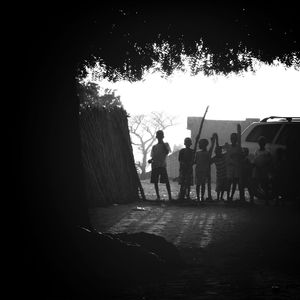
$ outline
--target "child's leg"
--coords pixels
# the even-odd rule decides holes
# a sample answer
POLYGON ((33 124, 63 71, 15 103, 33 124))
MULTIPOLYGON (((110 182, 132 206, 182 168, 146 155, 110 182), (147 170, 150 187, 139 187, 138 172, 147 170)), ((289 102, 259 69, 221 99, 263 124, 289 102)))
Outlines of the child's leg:
POLYGON ((231 198, 232 200, 235 193, 237 184, 237 180, 235 177, 232 182, 231 198))
POLYGON ((244 201, 245 199, 245 188, 244 184, 245 185, 243 181, 240 179, 238 183, 239 190, 240 200, 244 201))
POLYGON ((224 190, 222 190, 221 193, 221 199, 219 200, 223 200, 224 192, 224 190))
POLYGON ((217 201, 221 200, 219 199, 220 197, 220 191, 218 189, 217 194, 217 201))
POLYGON ((179 200, 182 200, 184 198, 185 188, 183 184, 181 184, 180 189, 179 196, 179 200))
POLYGON ((233 170, 231 166, 228 166, 226 172, 227 170, 227 174, 226 178, 227 177, 226 181, 227 181, 226 185, 227 191, 227 201, 231 201, 232 200, 230 196, 230 193, 233 181, 234 173, 233 175, 233 170))
POLYGON ((167 192, 168 192, 169 200, 172 200, 171 190, 169 180, 166 184, 167 192))
POLYGON ((155 184, 154 182, 155 192, 156 190, 157 199, 160 200, 159 190, 157 181, 155 184))
POLYGON ((190 196, 190 186, 188 185, 186 189, 187 193, 186 195, 189 200, 190 196))
POLYGON ((205 182, 201 184, 201 201, 204 201, 205 187, 205 182))
POLYGON ((185 174, 182 169, 180 172, 180 185, 179 200, 180 200, 184 199, 185 189, 185 174))
POLYGON ((230 195, 230 193, 232 182, 230 178, 228 178, 227 181, 227 201, 230 201, 231 200, 230 195))
POLYGON ((250 202, 253 203, 254 203, 254 195, 252 190, 253 189, 248 187, 248 190, 250 198, 250 202))
POLYGON ((212 199, 211 192, 211 176, 209 175, 207 179, 207 184, 208 198, 210 201, 212 199))
POLYGON ((196 195, 198 202, 200 199, 199 195, 200 193, 200 186, 198 183, 196 186, 196 195))
POLYGON ((248 182, 247 183, 247 187, 250 198, 250 202, 253 203, 254 203, 254 185, 253 178, 249 178, 248 182))

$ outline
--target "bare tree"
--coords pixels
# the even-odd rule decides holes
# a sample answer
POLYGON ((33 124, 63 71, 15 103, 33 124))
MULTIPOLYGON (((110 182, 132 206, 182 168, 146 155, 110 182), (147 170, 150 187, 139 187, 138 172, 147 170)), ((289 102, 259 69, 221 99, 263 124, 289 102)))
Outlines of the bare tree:
POLYGON ((163 112, 152 112, 148 115, 142 114, 138 115, 134 115, 129 118, 129 130, 131 134, 132 144, 137 147, 137 148, 142 155, 142 160, 135 163, 140 170, 140 178, 145 179, 147 163, 147 159, 153 145, 156 139, 156 131, 160 130, 164 130, 169 127, 176 125, 175 121, 176 117, 167 115, 163 112))

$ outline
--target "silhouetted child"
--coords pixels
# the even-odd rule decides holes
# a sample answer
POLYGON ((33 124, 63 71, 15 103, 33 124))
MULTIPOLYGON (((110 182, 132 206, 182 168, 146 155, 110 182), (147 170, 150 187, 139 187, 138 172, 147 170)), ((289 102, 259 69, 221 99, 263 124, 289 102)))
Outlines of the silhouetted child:
POLYGON ((269 203, 269 196, 270 198, 269 189, 269 179, 272 161, 272 158, 270 152, 266 149, 265 148, 266 143, 266 139, 264 136, 260 136, 258 140, 259 147, 260 148, 255 151, 254 156, 254 171, 253 173, 256 184, 262 189, 265 199, 266 204, 268 205, 269 203))
POLYGON ((241 162, 241 169, 240 180, 239 185, 240 183, 241 200, 245 200, 245 189, 247 189, 250 197, 250 201, 253 205, 254 201, 253 184, 253 167, 254 167, 250 159, 249 154, 249 149, 245 147, 246 148, 242 148, 243 154, 243 156, 241 162))
POLYGON ((163 140, 164 138, 164 134, 162 130, 158 130, 156 133, 156 137, 158 141, 158 143, 152 147, 151 154, 151 159, 147 161, 152 164, 151 165, 152 169, 151 174, 151 183, 154 183, 156 193, 157 197, 157 200, 160 200, 159 190, 158 186, 158 182, 167 184, 166 185, 167 191, 168 192, 169 200, 172 200, 170 185, 167 172, 166 165, 166 158, 167 156, 171 151, 169 144, 164 142, 163 140))
POLYGON ((180 164, 179 173, 179 181, 180 187, 179 200, 183 200, 185 197, 190 198, 190 188, 192 184, 193 186, 193 171, 194 155, 194 151, 190 148, 192 144, 192 139, 188 137, 183 140, 185 141, 184 142, 185 148, 181 149, 179 153, 178 159, 180 164))
MULTIPOLYGON (((207 139, 200 139, 199 144, 199 149, 201 149, 197 151, 195 155, 195 162, 196 166, 195 170, 196 178, 196 191, 197 201, 204 201, 205 189, 205 184, 209 182, 208 181, 210 177, 210 162, 212 150, 213 143, 211 143, 211 147, 210 147, 209 151, 207 151, 207 147, 209 143, 207 139), (200 196, 200 187, 201 189, 201 199, 200 196)), ((213 142, 213 137, 212 140, 213 142)))
POLYGON ((220 146, 219 145, 218 141, 218 137, 216 134, 216 142, 215 155, 211 160, 211 164, 215 164, 216 168, 216 183, 217 201, 222 200, 223 200, 223 197, 224 193, 227 189, 226 165, 226 160, 225 155, 222 151, 222 147, 220 146))
POLYGON ((228 201, 232 201, 236 188, 239 182, 240 174, 240 166, 242 155, 242 151, 240 146, 238 143, 238 134, 234 132, 230 136, 230 138, 231 144, 227 146, 226 157, 226 162, 227 184, 227 199, 228 201))

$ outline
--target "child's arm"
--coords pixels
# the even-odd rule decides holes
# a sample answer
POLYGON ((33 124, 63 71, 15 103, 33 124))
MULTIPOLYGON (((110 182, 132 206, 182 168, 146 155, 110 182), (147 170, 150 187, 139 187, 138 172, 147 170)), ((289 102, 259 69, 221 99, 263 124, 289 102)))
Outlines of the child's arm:
POLYGON ((178 160, 180 163, 182 160, 182 155, 183 157, 182 153, 183 155, 182 150, 182 149, 179 151, 178 160))
POLYGON ((212 153, 215 143, 216 138, 215 133, 214 133, 211 138, 211 145, 208 152, 209 154, 209 158, 211 158, 212 153))
POLYGON ((153 160, 152 158, 153 156, 153 147, 152 147, 150 155, 151 159, 148 160, 148 163, 151 164, 153 160))
POLYGON ((216 163, 215 162, 215 156, 210 159, 210 164, 216 163))
POLYGON ((219 147, 219 142, 217 133, 214 133, 216 141, 216 147, 219 147))
POLYGON ((163 146, 164 144, 166 154, 168 155, 171 151, 170 147, 168 143, 163 143, 163 146))
POLYGON ((193 164, 197 164, 197 152, 194 152, 193 164))
POLYGON ((162 146, 163 145, 165 153, 166 153, 167 156, 171 151, 169 144, 167 142, 161 141, 162 146))
POLYGON ((196 154, 194 152, 193 160, 192 161, 192 165, 195 165, 196 163, 196 154))

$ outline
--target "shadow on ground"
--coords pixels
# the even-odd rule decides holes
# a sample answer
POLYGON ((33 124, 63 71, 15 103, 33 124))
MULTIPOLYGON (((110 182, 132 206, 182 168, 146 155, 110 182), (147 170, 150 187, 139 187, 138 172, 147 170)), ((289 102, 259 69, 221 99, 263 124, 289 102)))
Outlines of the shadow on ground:
POLYGON ((116 288, 111 296, 133 299, 200 299, 263 299, 276 299, 293 298, 300 294, 300 262, 298 258, 300 251, 300 217, 299 209, 290 206, 278 207, 260 205, 250 206, 218 204, 205 204, 201 206, 181 206, 174 204, 150 202, 146 201, 125 205, 117 205, 110 207, 91 210, 91 220, 96 230, 113 234, 146 232, 160 236, 176 246, 187 265, 159 282, 133 286, 121 291, 116 288))

